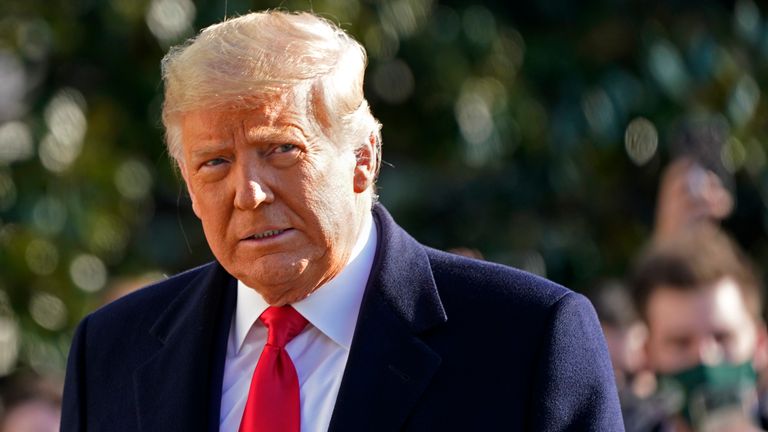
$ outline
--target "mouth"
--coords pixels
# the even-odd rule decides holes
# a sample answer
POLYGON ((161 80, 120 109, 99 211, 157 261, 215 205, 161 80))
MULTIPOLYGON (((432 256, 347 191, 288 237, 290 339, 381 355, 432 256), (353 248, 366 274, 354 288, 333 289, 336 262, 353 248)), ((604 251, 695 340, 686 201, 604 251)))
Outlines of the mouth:
POLYGON ((276 237, 290 230, 291 229, 274 229, 255 234, 245 238, 244 240, 258 240, 267 239, 271 238, 276 237))

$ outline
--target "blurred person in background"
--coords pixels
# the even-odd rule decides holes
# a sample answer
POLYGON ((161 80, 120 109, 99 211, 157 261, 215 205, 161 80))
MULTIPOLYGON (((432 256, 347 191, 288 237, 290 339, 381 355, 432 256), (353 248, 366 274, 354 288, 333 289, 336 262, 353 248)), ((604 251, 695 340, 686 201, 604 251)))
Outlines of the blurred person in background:
POLYGON ((706 168, 697 160, 687 157, 681 157, 676 159, 664 170, 658 191, 656 217, 653 237, 659 239, 674 236, 683 231, 700 224, 716 223, 724 219, 731 213, 734 204, 732 195, 715 172, 706 168))
POLYGON ((452 248, 447 251, 452 253, 469 258, 472 258, 480 260, 484 260, 483 254, 478 249, 466 247, 455 247, 457 248, 452 248))
POLYGON ((58 432, 60 423, 62 390, 60 384, 51 379, 45 378, 33 373, 20 371, 4 378, 0 384, 0 432, 58 432))
POLYGON ((657 375, 658 387, 651 402, 666 414, 655 430, 684 431, 756 431, 760 422, 756 372, 765 366, 766 331, 762 316, 762 284, 746 256, 728 236, 712 224, 697 224, 655 239, 636 261, 631 277, 631 284, 637 307, 648 328, 646 355, 649 368, 657 375))
POLYGON ((646 369, 645 348, 647 336, 647 328, 636 309, 630 292, 625 283, 619 280, 609 279, 594 284, 589 296, 594 305, 604 333, 614 370, 626 431, 647 431, 654 423, 659 414, 653 411, 653 407, 642 402, 653 392, 655 385, 653 374, 646 369))
POLYGON ((106 288, 100 296, 99 307, 110 303, 153 283, 157 282, 166 278, 163 272, 154 270, 156 271, 148 271, 135 275, 124 275, 112 279, 106 288))
MULTIPOLYGON (((636 311, 629 290, 620 280, 607 280, 597 284, 590 295, 605 335, 619 389, 632 388, 638 373, 642 372, 645 362, 643 351, 647 335, 647 328, 636 311)), ((638 389, 639 394, 643 393, 642 389, 638 389)))
POLYGON ((701 224, 718 224, 732 213, 735 203, 729 186, 733 186, 733 176, 723 165, 723 152, 729 133, 728 123, 721 116, 692 116, 683 119, 673 131, 670 142, 670 149, 673 159, 665 168, 662 174, 657 195, 657 202, 653 238, 658 239, 674 236, 683 231, 701 224))

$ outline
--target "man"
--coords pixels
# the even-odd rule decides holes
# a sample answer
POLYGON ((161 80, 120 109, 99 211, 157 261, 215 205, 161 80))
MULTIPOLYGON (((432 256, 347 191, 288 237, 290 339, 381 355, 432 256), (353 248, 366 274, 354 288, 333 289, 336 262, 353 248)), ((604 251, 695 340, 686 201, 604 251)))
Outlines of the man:
POLYGON ((647 335, 647 328, 636 309, 629 288, 623 281, 609 279, 593 284, 588 295, 595 307, 606 341, 613 367, 626 432, 647 432, 656 422, 652 408, 643 402, 655 387, 655 379, 652 373, 647 370, 645 358, 645 343, 647 335))
POLYGON ((26 371, 18 370, 0 379, 0 427, 0 432, 55 432, 60 430, 61 404, 61 382, 26 371))
POLYGON ((664 239, 657 239, 639 259, 633 272, 632 283, 638 307, 647 324, 649 332, 646 350, 649 367, 658 375, 659 389, 655 399, 666 413, 663 423, 673 431, 704 430, 755 430, 759 419, 757 413, 756 370, 764 365, 766 332, 761 315, 761 284, 744 256, 730 239, 712 224, 703 223, 692 226, 664 239))
POLYGON ((245 15, 208 28, 183 47, 172 50, 164 60, 165 100, 163 111, 169 151, 177 163, 216 261, 134 293, 86 317, 78 328, 71 351, 66 382, 63 430, 154 431, 226 430, 335 431, 449 430, 614 431, 622 429, 611 366, 593 309, 584 297, 524 272, 431 250, 409 237, 375 201, 374 182, 381 159, 379 125, 370 112, 361 90, 366 60, 363 48, 336 26, 312 14, 270 11, 245 15))

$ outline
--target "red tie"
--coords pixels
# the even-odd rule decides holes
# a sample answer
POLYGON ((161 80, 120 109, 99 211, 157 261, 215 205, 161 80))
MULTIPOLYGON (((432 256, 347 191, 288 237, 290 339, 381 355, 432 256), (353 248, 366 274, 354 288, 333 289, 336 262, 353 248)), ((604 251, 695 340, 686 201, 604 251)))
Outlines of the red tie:
POLYGON ((300 333, 307 323, 306 319, 290 306, 268 307, 259 318, 268 328, 268 339, 254 372, 239 432, 300 432, 300 402, 298 377, 293 362, 284 348, 287 343, 300 333))

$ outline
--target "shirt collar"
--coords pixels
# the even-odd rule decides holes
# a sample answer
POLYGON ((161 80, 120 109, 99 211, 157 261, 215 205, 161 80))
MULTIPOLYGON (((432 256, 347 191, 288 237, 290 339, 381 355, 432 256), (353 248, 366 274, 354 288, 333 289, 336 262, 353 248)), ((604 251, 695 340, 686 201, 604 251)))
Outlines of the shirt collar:
MULTIPOLYGON (((365 288, 371 271, 377 243, 377 233, 373 222, 371 213, 367 213, 361 230, 348 262, 338 275, 320 287, 311 295, 291 305, 314 326, 340 346, 348 350, 351 344, 365 288)), ((256 291, 238 280, 237 288, 238 292, 233 332, 238 353, 241 349, 248 333, 261 314, 269 306, 256 291)))

